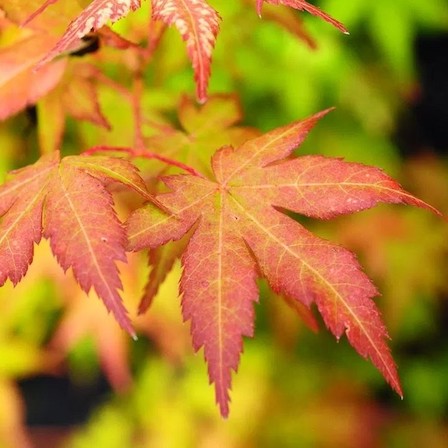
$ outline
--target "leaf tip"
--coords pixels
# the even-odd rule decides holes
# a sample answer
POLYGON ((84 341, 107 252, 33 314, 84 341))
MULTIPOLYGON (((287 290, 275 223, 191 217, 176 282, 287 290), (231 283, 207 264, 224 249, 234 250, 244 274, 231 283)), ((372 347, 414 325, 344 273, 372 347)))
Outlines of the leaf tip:
POLYGON ((154 297, 155 293, 152 291, 148 292, 150 293, 145 293, 145 294, 141 300, 138 307, 138 315, 143 315, 149 308, 152 304, 154 297))
POLYGON ((337 108, 334 106, 332 106, 325 109, 315 114, 314 116, 319 119, 331 112, 335 110, 337 108))
POLYGON ((220 414, 223 419, 227 420, 229 416, 229 400, 227 399, 221 400, 223 399, 219 399, 217 400, 220 411, 220 414))
POLYGON ((207 102, 208 98, 207 94, 206 93, 201 91, 202 92, 198 92, 197 97, 197 101, 200 105, 204 105, 207 102))

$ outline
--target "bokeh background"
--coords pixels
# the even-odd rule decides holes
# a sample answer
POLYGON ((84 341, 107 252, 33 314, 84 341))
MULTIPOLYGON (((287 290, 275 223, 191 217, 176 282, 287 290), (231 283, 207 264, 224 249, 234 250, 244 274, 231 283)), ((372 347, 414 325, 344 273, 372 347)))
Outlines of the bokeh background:
MULTIPOLYGON (((195 355, 191 348, 188 324, 182 323, 178 295, 179 265, 168 277, 146 316, 135 315, 147 271, 144 254, 130 254, 128 265, 120 266, 125 283, 123 296, 140 336, 136 343, 122 332, 95 297, 86 298, 68 273, 63 275, 44 240, 36 250, 34 262, 25 279, 14 289, 9 283, 0 289, 0 448, 46 447, 96 448, 197 447, 205 448, 300 447, 448 447, 448 225, 430 213, 405 206, 380 206, 372 210, 327 222, 298 219, 311 230, 354 251, 382 294, 377 300, 390 333, 392 350, 398 365, 405 395, 403 400, 396 396, 371 364, 358 356, 344 338, 337 344, 320 320, 318 333, 307 327, 297 311, 260 284, 262 295, 256 309, 256 338, 246 341, 241 365, 234 379, 230 418, 220 418, 201 353, 195 355)), ((213 59, 210 93, 237 93, 245 116, 240 124, 266 131, 333 105, 337 108, 314 129, 298 153, 317 153, 378 166, 396 178, 413 193, 448 214, 448 5, 445 0, 324 0, 313 2, 345 24, 351 33, 345 36, 320 19, 281 8, 266 7, 264 20, 257 18, 252 1, 234 0, 226 2, 210 1, 224 18, 213 59)), ((176 108, 183 94, 194 94, 191 68, 178 32, 167 30, 143 74, 142 109, 148 120, 145 132, 150 133, 161 123, 177 124, 176 108)), ((95 144, 132 145, 134 120, 129 102, 109 85, 98 84, 101 109, 113 128, 109 131, 68 117, 61 149, 64 154, 78 153, 95 144)), ((38 156, 39 131, 42 120, 51 121, 43 101, 0 124, 0 173, 3 178, 9 170, 34 162, 38 156)), ((72 59, 93 64, 117 84, 130 85, 135 60, 114 49, 103 49, 72 59)), ((142 9, 113 26, 116 31, 138 43, 147 37, 148 1, 142 9)), ((117 194, 117 206, 130 200, 117 194)))

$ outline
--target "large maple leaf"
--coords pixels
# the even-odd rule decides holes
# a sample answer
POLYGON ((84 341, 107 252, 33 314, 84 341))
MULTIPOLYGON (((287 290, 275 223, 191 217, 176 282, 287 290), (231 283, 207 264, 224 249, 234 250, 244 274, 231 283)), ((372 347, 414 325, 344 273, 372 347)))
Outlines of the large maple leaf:
POLYGON ((393 388, 402 395, 395 365, 386 342, 388 336, 372 297, 379 293, 361 269, 354 255, 343 248, 315 236, 280 210, 285 209, 311 217, 324 219, 369 208, 380 202, 405 203, 427 208, 432 208, 403 190, 399 185, 379 169, 337 159, 312 156, 289 158, 294 148, 299 145, 325 111, 309 118, 275 130, 246 142, 236 149, 228 146, 218 150, 212 158, 214 181, 192 175, 168 176, 163 179, 170 191, 156 197, 171 214, 162 211, 150 204, 132 214, 127 223, 130 250, 156 248, 172 240, 178 240, 191 229, 192 235, 182 257, 183 269, 180 286, 184 319, 190 320, 194 349, 204 348, 210 379, 215 385, 216 399, 224 416, 228 414, 229 390, 231 383, 231 369, 236 370, 242 348, 242 336, 252 336, 254 316, 253 305, 258 299, 256 280, 259 274, 266 278, 274 291, 309 306, 315 302, 328 328, 339 338, 345 333, 349 341, 360 354, 370 358, 393 388))
POLYGON ((124 160, 105 157, 70 156, 60 160, 57 152, 40 159, 37 163, 13 173, 12 178, 0 187, 0 286, 9 278, 16 285, 25 274, 33 258, 33 246, 44 236, 49 239, 53 252, 64 270, 71 268, 82 289, 88 292, 92 287, 123 328, 130 333, 134 333, 118 292, 121 287, 116 261, 125 261, 125 232, 114 211, 112 198, 105 186, 113 181, 123 184, 148 197, 144 183, 132 165, 124 160))
POLYGON ((219 14, 204 0, 152 0, 152 15, 155 20, 160 20, 169 25, 175 25, 178 29, 183 39, 186 43, 188 55, 192 63, 195 75, 195 79, 197 84, 197 97, 200 102, 205 102, 207 98, 207 90, 208 80, 210 76, 210 68, 212 52, 215 44, 217 34, 219 30, 219 14))

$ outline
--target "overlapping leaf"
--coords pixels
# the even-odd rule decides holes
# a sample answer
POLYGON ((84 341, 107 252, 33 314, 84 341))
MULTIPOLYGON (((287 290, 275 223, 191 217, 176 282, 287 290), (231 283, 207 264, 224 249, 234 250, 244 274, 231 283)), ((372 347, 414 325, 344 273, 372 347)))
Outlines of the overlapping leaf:
POLYGON ((168 176, 163 179, 170 191, 156 197, 171 214, 149 205, 135 212, 128 221, 129 248, 136 251, 146 247, 154 249, 172 240, 178 240, 192 228, 192 236, 182 257, 183 271, 180 286, 184 319, 191 321, 191 332, 195 349, 204 348, 210 379, 215 385, 216 399, 224 416, 228 414, 229 390, 231 383, 231 370, 237 369, 242 348, 242 336, 252 336, 254 319, 253 304, 259 298, 255 279, 260 274, 267 279, 273 290, 307 306, 315 302, 328 328, 339 338, 345 333, 349 341, 360 354, 371 359, 394 389, 402 394, 395 366, 386 342, 387 333, 372 298, 378 291, 361 269, 352 253, 338 246, 314 236, 298 223, 280 211, 285 209, 315 218, 328 218, 369 208, 380 202, 403 203, 434 209, 408 193, 379 169, 335 159, 313 156, 289 158, 294 148, 302 142, 308 132, 326 111, 305 120, 280 128, 246 142, 237 149, 227 146, 216 152, 212 160, 215 181, 191 175, 168 176))
POLYGON ((0 285, 9 279, 16 285, 25 274, 33 258, 33 246, 40 241, 42 235, 49 239, 53 252, 64 270, 71 268, 80 285, 87 293, 92 287, 124 329, 133 334, 132 328, 118 292, 121 287, 116 261, 125 261, 125 233, 113 209, 112 197, 104 186, 113 181, 119 182, 148 197, 144 183, 130 163, 119 158, 71 156, 60 160, 57 152, 42 158, 37 163, 14 173, 11 179, 0 187, 0 285))
POLYGON ((269 20, 281 26, 299 39, 306 43, 310 48, 315 49, 317 45, 314 39, 307 31, 301 17, 296 12, 289 8, 278 8, 274 5, 267 3, 263 9, 263 20, 269 20))
POLYGON ((171 270, 176 260, 179 258, 186 248, 187 238, 185 237, 179 240, 167 243, 150 251, 148 263, 151 268, 151 270, 139 307, 139 313, 144 313, 151 305, 158 291, 160 286, 164 281, 167 275, 171 270))

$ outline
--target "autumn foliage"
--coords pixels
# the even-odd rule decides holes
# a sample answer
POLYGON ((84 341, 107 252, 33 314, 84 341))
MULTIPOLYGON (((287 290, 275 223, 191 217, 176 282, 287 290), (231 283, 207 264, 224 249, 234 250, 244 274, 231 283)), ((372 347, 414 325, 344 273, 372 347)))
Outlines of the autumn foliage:
MULTIPOLYGON (((84 292, 93 289, 124 330, 135 337, 136 333, 119 293, 123 286, 116 262, 126 262, 126 252, 149 250, 150 273, 138 312, 147 312, 159 288, 177 259, 181 258, 182 272, 179 288, 183 318, 189 322, 194 350, 202 349, 222 416, 228 416, 232 372, 237 370, 243 348, 243 336, 254 336, 254 305, 259 297, 257 279, 265 278, 273 291, 304 308, 302 312, 312 321, 311 306, 314 302, 325 324, 338 340, 344 334, 361 356, 369 358, 399 395, 403 395, 397 371, 387 343, 388 335, 373 298, 379 294, 351 252, 308 231, 291 212, 322 221, 374 207, 378 203, 408 204, 439 213, 436 209, 404 190, 399 184, 378 168, 317 155, 296 156, 294 152, 329 110, 261 134, 258 130, 237 125, 242 116, 236 96, 208 93, 212 54, 221 24, 220 13, 204 0, 152 0, 147 35, 143 42, 128 41, 107 26, 141 7, 141 0, 93 0, 82 9, 76 1, 0 1, 0 30, 15 29, 15 42, 0 51, 0 119, 7 118, 37 103, 39 112, 52 118, 39 124, 38 137, 41 157, 33 164, 11 172, 0 188, 0 283, 21 281, 33 259, 34 245, 46 237, 57 260, 64 271, 70 270, 84 292), (184 95, 178 110, 178 128, 157 117, 145 118, 139 100, 143 90, 140 81, 167 26, 178 28, 194 73, 197 102, 184 95), (128 102, 136 120, 134 146, 105 145, 78 149, 79 155, 60 155, 67 115, 107 130, 111 127, 98 102, 98 83, 117 90, 128 102), (112 48, 132 60, 134 87, 130 90, 104 74, 98 66, 71 56, 93 51, 100 59, 103 48, 112 48), (133 198, 124 218, 114 207, 114 194, 132 191, 133 198), (153 162, 138 169, 136 164, 142 160, 153 162), (148 124, 153 125, 151 135, 144 135, 148 124)), ((256 0, 254 13, 264 16, 263 3, 305 11, 328 22, 343 33, 348 32, 341 23, 310 3, 300 0, 256 0)), ((314 41, 300 25, 298 34, 309 44, 314 41)))

